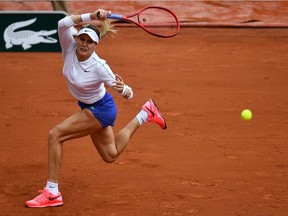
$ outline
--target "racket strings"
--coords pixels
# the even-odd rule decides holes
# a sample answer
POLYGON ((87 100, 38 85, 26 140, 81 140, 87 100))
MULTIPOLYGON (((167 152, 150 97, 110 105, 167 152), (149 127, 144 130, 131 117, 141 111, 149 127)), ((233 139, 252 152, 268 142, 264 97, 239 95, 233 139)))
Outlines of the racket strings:
POLYGON ((179 28, 179 23, 176 17, 171 13, 170 12, 163 9, 157 8, 148 8, 140 13, 138 16, 138 23, 142 25, 149 31, 152 33, 159 35, 166 36, 170 36, 174 35, 178 32, 179 28))

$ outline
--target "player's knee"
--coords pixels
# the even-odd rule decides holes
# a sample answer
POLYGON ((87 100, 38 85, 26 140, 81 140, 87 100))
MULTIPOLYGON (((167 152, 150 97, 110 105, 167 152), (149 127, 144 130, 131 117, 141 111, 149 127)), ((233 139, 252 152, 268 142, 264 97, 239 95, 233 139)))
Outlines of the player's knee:
POLYGON ((102 156, 102 159, 105 160, 103 161, 107 163, 111 163, 115 162, 118 157, 118 155, 116 154, 107 154, 109 155, 102 156))
POLYGON ((107 163, 113 163, 115 160, 112 158, 103 158, 104 162, 107 163))
POLYGON ((59 140, 59 134, 56 126, 55 128, 51 129, 48 133, 48 142, 49 144, 56 143, 54 142, 59 140))

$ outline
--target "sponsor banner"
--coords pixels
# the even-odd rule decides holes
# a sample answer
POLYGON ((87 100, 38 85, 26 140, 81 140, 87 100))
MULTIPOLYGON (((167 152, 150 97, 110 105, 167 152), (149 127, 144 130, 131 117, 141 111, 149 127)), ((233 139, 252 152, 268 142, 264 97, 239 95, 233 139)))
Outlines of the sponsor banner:
POLYGON ((34 11, 36 12, 28 11, 0 11, 0 27, 2 35, 0 41, 0 52, 61 52, 61 48, 59 43, 58 32, 57 27, 58 21, 68 15, 64 12, 60 11, 34 11))

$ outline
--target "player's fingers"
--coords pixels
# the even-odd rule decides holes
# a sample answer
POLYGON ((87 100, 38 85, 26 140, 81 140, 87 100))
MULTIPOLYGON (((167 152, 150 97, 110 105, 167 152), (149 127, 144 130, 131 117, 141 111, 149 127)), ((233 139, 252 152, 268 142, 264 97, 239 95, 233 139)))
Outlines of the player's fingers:
POLYGON ((124 88, 124 84, 121 77, 119 75, 117 76, 116 74, 116 81, 114 81, 114 82, 115 85, 112 87, 120 93, 122 93, 124 88))
POLYGON ((107 16, 111 14, 111 11, 107 11, 102 9, 98 9, 96 12, 95 10, 97 18, 100 20, 104 20, 108 17, 107 16))
POLYGON ((123 87, 117 86, 115 86, 114 89, 115 90, 119 93, 121 94, 123 91, 123 87))
POLYGON ((116 75, 116 81, 121 82, 123 82, 123 80, 121 76, 117 74, 116 75))

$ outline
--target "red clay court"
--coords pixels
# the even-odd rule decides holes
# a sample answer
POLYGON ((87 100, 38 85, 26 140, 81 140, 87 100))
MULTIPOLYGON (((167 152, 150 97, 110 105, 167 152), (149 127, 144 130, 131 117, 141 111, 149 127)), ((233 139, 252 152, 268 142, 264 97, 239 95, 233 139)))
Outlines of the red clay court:
POLYGON ((127 102, 110 90, 115 97, 119 114, 116 121, 115 132, 138 113, 139 109, 147 99, 153 98, 166 118, 169 129, 162 131, 157 125, 144 125, 133 137, 127 148, 114 164, 105 164, 98 154, 89 138, 82 138, 64 143, 64 159, 60 177, 60 189, 63 195, 64 205, 56 208, 30 209, 25 207, 25 201, 34 197, 45 183, 47 174, 47 132, 54 126, 79 109, 76 102, 69 93, 61 73, 62 62, 61 53, 0 53, 0 62, 2 66, 0 73, 0 118, 1 142, 0 215, 54 215, 144 216, 150 215, 249 216, 285 216, 288 211, 288 147, 287 143, 288 115, 288 75, 287 70, 288 30, 284 28, 217 28, 183 27, 176 37, 168 39, 161 39, 150 36, 139 28, 119 28, 116 36, 112 38, 105 38, 96 51, 134 90, 135 96, 133 100, 127 102), (241 120, 240 113, 245 107, 253 111, 253 119, 248 122, 241 120))

